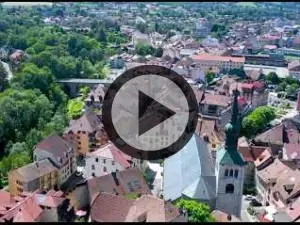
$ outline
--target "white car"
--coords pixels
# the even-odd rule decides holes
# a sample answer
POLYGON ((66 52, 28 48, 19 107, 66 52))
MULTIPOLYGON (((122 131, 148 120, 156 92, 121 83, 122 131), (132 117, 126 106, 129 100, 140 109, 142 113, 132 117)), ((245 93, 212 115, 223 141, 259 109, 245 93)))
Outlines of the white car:
POLYGON ((247 195, 245 199, 245 200, 250 201, 254 198, 253 197, 252 195, 247 195))

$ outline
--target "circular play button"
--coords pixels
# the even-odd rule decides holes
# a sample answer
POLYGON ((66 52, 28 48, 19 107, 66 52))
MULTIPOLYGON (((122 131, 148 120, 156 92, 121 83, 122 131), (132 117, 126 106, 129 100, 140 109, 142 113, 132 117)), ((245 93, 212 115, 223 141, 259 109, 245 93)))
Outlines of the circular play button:
POLYGON ((133 157, 145 160, 150 160, 163 159, 172 155, 184 147, 192 136, 196 128, 198 116, 198 104, 192 88, 185 80, 185 79, 172 70, 165 67, 153 65, 145 65, 132 68, 121 75, 111 84, 106 93, 102 109, 103 122, 105 131, 112 142, 123 152, 133 157))

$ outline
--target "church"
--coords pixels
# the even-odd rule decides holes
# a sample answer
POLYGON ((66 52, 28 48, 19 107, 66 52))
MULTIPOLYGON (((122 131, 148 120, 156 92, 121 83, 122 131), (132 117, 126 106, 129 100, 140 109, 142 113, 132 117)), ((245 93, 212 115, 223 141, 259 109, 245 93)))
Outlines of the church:
POLYGON ((197 134, 194 134, 186 146, 175 154, 165 160, 164 165, 163 187, 164 197, 165 201, 174 201, 180 198, 197 200, 208 204, 212 210, 216 209, 235 216, 240 217, 243 191, 245 163, 243 158, 237 149, 238 145, 238 140, 241 128, 241 117, 239 113, 237 97, 239 96, 237 90, 234 95, 234 100, 232 106, 232 113, 230 122, 225 127, 226 138, 224 146, 217 151, 216 162, 214 163, 210 152, 205 141, 197 134))

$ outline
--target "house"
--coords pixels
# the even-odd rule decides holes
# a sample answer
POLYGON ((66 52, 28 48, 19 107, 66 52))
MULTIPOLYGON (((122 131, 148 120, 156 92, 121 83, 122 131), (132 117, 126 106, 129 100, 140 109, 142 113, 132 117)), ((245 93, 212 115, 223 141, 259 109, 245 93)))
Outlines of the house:
POLYGON ((105 132, 103 128, 103 124, 99 117, 93 112, 85 112, 79 119, 70 121, 69 127, 65 130, 64 134, 64 138, 70 143, 74 146, 76 146, 76 156, 83 156, 87 154, 87 153, 96 149, 107 142, 107 137, 105 132))
POLYGON ((23 167, 13 170, 8 173, 9 187, 9 192, 13 195, 18 195, 24 191, 28 192, 32 192, 38 189, 45 190, 58 189, 59 185, 59 171, 57 167, 55 167, 49 159, 42 159, 44 160, 34 162, 23 167))
POLYGON ((104 175, 99 177, 95 177, 87 180, 87 184, 89 196, 89 201, 91 204, 99 192, 102 193, 104 192, 120 195, 126 195, 131 193, 140 194, 152 194, 143 176, 138 168, 130 168, 123 171, 117 171, 110 174, 104 175))
POLYGON ((108 144, 101 146, 98 150, 86 154, 85 163, 84 177, 88 178, 93 177, 97 177, 108 174, 118 171, 122 171, 134 166, 133 159, 118 149, 113 143, 109 142, 108 144))
POLYGON ((210 34, 212 26, 211 22, 210 22, 205 18, 199 18, 195 23, 195 29, 193 33, 194 36, 203 38, 204 37, 205 37, 210 34))
POLYGON ((257 188, 259 198, 261 198, 263 203, 267 205, 270 204, 271 196, 270 197, 272 186, 273 188, 276 184, 277 180, 281 173, 286 170, 294 170, 296 166, 292 163, 285 163, 276 158, 273 162, 266 167, 256 172, 256 190, 257 188))
POLYGON ((227 70, 234 69, 239 69, 243 67, 245 62, 245 58, 243 57, 235 57, 223 56, 219 56, 206 54, 203 54, 199 55, 193 55, 192 58, 195 62, 197 64, 206 71, 209 70, 214 69, 216 68, 220 70, 223 69, 227 70))
POLYGON ((62 191, 57 191, 51 190, 46 193, 43 193, 39 191, 31 192, 23 192, 18 196, 14 197, 7 192, 3 191, 0 192, 0 205, 2 209, 0 215, 0 222, 47 222, 70 221, 73 215, 72 208, 69 203, 69 200, 64 197, 62 191))
POLYGON ((25 56, 25 52, 21 50, 17 50, 9 56, 10 61, 16 64, 20 63, 24 56, 25 56))
POLYGON ((244 187, 245 189, 254 187, 255 183, 255 174, 257 166, 256 162, 266 150, 268 152, 267 148, 263 146, 254 146, 249 143, 248 140, 245 140, 245 137, 243 137, 239 139, 238 148, 239 153, 241 154, 245 162, 246 162, 245 169, 244 187))
POLYGON ((96 85, 95 85, 88 95, 86 99, 85 100, 85 111, 87 111, 100 110, 102 106, 105 94, 105 89, 104 85, 100 84, 96 85))
POLYGON ((185 198, 197 200, 208 204, 212 210, 216 209, 238 217, 240 216, 244 178, 244 169, 245 163, 241 155, 237 150, 239 131, 239 124, 240 116, 238 111, 237 92, 236 92, 232 106, 232 114, 230 122, 226 125, 225 130, 226 135, 224 148, 223 146, 216 152, 216 161, 214 165, 210 152, 206 143, 198 134, 194 134, 185 147, 164 161, 164 171, 163 182, 164 200, 175 201, 180 198, 185 198))
POLYGON ((288 64, 289 75, 296 79, 300 79, 300 62, 298 61, 292 61, 292 62, 288 64))
POLYGON ((65 140, 57 134, 53 134, 40 142, 36 145, 33 153, 34 157, 34 161, 38 162, 45 159, 49 159, 59 170, 59 175, 58 173, 59 180, 59 184, 65 183, 68 179, 76 170, 76 162, 75 151, 73 147, 65 140))
POLYGON ((205 93, 199 103, 199 108, 200 114, 205 115, 203 116, 220 117, 223 112, 231 106, 231 101, 232 101, 230 97, 222 95, 207 93, 205 93))
POLYGON ((299 137, 300 139, 299 133, 297 129, 297 125, 295 125, 291 120, 287 120, 285 121, 284 121, 280 124, 267 130, 264 132, 256 136, 252 141, 254 145, 265 146, 270 146, 273 155, 277 155, 281 152, 284 145, 284 143, 298 143, 299 137))
POLYGON ((109 193, 99 193, 93 202, 91 206, 91 222, 187 222, 187 216, 183 214, 181 210, 177 208, 170 203, 151 195, 143 195, 136 199, 131 199, 125 196, 121 196, 109 193))
POLYGON ((223 212, 219 210, 213 210, 211 214, 215 218, 217 222, 242 222, 238 217, 234 216, 231 215, 223 212))
POLYGON ((111 68, 114 69, 122 69, 124 66, 124 60, 121 56, 118 55, 110 57, 109 61, 110 65, 111 68))
POLYGON ((137 44, 150 45, 151 43, 151 39, 150 41, 149 35, 141 33, 140 31, 137 31, 133 33, 132 38, 132 42, 134 45, 135 46, 137 44))
POLYGON ((298 170, 294 170, 291 168, 287 168, 279 174, 277 176, 276 184, 268 190, 269 196, 268 194, 267 199, 269 204, 274 206, 276 209, 280 209, 284 208, 288 206, 299 197, 300 191, 300 171, 298 170))

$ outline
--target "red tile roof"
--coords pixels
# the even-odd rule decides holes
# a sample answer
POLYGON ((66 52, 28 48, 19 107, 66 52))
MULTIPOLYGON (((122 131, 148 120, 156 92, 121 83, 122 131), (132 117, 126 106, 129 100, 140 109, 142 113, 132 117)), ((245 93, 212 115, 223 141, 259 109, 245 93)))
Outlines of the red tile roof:
POLYGON ((135 200, 131 200, 124 196, 115 195, 107 193, 102 193, 97 196, 92 204, 91 209, 91 215, 92 221, 101 222, 162 222, 167 222, 171 221, 180 215, 179 210, 175 207, 169 203, 166 203, 162 200, 154 196, 150 195, 144 195, 139 198, 135 200))
POLYGON ((290 206, 286 207, 286 209, 284 210, 289 216, 292 220, 293 221, 297 220, 300 216, 300 198, 297 198, 290 206))
POLYGON ((135 193, 146 194, 151 193, 151 192, 143 176, 139 170, 138 168, 129 168, 129 169, 122 171, 117 171, 116 173, 117 183, 112 174, 110 174, 99 177, 92 178, 87 180, 88 187, 90 195, 90 196, 94 197, 98 192, 117 193, 121 195, 131 193, 130 189, 129 191, 128 182, 131 185, 135 192, 135 193))
POLYGON ((220 95, 214 94, 205 93, 204 99, 202 100, 201 104, 216 105, 222 106, 225 107, 229 106, 231 104, 232 100, 230 97, 224 95, 220 95))
POLYGON ((132 157, 129 156, 124 153, 117 148, 112 142, 109 143, 103 146, 97 150, 93 152, 87 153, 87 157, 99 156, 104 157, 111 157, 109 158, 116 162, 117 162, 121 165, 126 168, 128 168, 132 165, 127 161, 132 160, 132 157))
POLYGON ((214 61, 231 62, 243 63, 245 62, 245 58, 243 57, 237 57, 221 56, 205 54, 201 54, 203 55, 194 55, 191 57, 195 60, 199 60, 214 61))

